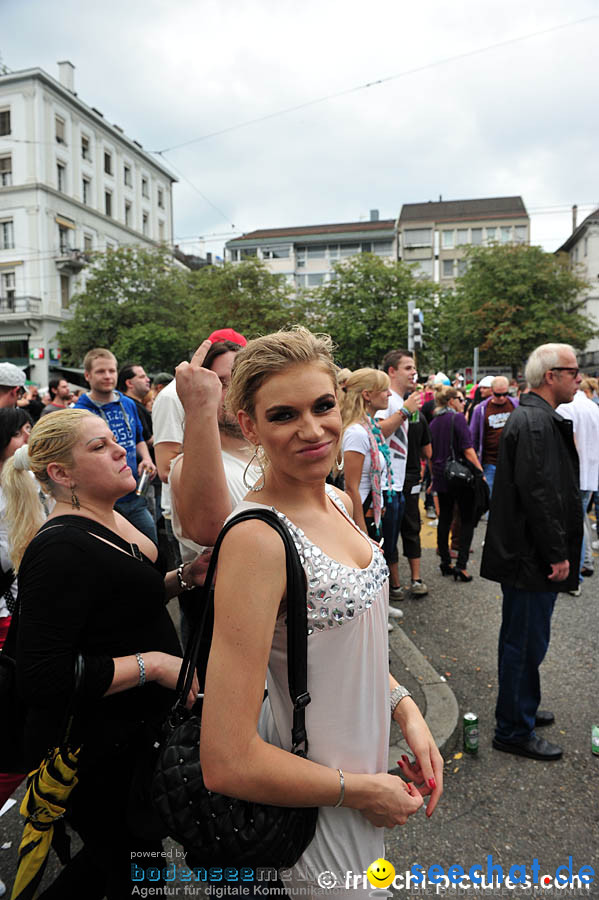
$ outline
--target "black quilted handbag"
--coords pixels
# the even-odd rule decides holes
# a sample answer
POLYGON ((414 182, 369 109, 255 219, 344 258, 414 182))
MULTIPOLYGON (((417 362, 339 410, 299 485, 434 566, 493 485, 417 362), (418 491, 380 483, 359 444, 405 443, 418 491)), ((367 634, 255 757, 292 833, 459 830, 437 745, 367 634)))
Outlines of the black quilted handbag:
POLYGON ((285 545, 287 582, 287 648, 289 692, 293 703, 292 754, 307 757, 308 742, 305 726, 305 709, 311 698, 307 691, 307 630, 305 577, 294 542, 287 528, 276 513, 266 508, 243 511, 227 522, 217 540, 205 581, 203 615, 188 644, 177 685, 177 700, 165 724, 165 737, 153 778, 152 799, 170 835, 185 847, 188 863, 197 866, 234 866, 288 868, 295 864, 314 836, 319 809, 273 806, 236 799, 207 790, 204 784, 200 760, 201 714, 185 709, 185 700, 190 690, 206 616, 213 602, 211 588, 220 547, 225 534, 238 522, 253 519, 264 521, 279 533, 285 545))
POLYGON ((451 417, 450 428, 450 457, 447 459, 444 470, 444 475, 450 491, 454 492, 460 491, 465 487, 472 488, 474 483, 474 475, 470 468, 463 462, 456 458, 453 443, 454 414, 450 413, 451 417))

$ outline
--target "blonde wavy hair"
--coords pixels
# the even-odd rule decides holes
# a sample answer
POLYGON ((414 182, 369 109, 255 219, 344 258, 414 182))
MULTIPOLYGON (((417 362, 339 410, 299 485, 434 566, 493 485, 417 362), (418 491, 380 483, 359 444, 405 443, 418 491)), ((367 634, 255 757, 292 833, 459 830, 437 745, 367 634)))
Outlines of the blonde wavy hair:
POLYGON ((389 389, 390 381, 388 375, 380 370, 369 368, 360 368, 349 375, 341 394, 341 407, 342 421, 344 430, 351 425, 364 419, 366 412, 366 403, 362 395, 362 390, 377 391, 389 389))
MULTIPOLYGON (((27 446, 29 468, 44 492, 49 495, 54 494, 54 483, 47 473, 47 467, 51 462, 69 466, 73 464, 72 452, 79 439, 80 425, 94 413, 77 409, 64 409, 42 417, 32 429, 27 446)), ((17 572, 27 546, 44 522, 45 514, 38 492, 38 488, 27 469, 16 468, 13 456, 3 464, 1 481, 6 503, 6 518, 9 537, 10 556, 14 571, 17 572)))
POLYGON ((255 415, 255 396, 260 387, 271 377, 296 364, 312 363, 319 365, 330 377, 335 391, 337 383, 336 375, 337 371, 333 359, 333 342, 328 334, 315 334, 302 326, 297 326, 290 330, 275 332, 252 340, 241 350, 237 353, 233 366, 230 386, 227 392, 226 408, 235 415, 242 409, 253 419, 255 415))

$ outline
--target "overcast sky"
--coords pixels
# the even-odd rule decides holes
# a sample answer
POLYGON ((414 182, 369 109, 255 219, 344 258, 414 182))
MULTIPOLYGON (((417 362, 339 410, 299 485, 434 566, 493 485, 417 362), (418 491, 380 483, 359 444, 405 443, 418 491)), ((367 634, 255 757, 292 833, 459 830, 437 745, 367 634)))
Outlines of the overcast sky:
POLYGON ((57 60, 69 59, 75 66, 75 89, 83 101, 96 107, 149 150, 162 150, 202 136, 206 139, 166 153, 163 158, 180 180, 174 188, 175 237, 187 252, 199 252, 198 237, 204 236, 204 248, 220 253, 227 237, 258 228, 360 220, 376 207, 382 218, 395 217, 404 202, 521 194, 532 218, 532 241, 552 251, 570 235, 572 203, 579 204, 579 221, 599 203, 597 174, 599 86, 596 71, 599 19, 596 0, 457 0, 450 4, 436 0, 302 0, 123 0, 89 4, 67 0, 1 0, 0 55, 11 71, 39 66, 57 78, 57 60), (401 77, 212 137, 204 136, 288 108, 397 74, 401 77), (502 46, 491 46, 537 32, 548 32, 502 46))

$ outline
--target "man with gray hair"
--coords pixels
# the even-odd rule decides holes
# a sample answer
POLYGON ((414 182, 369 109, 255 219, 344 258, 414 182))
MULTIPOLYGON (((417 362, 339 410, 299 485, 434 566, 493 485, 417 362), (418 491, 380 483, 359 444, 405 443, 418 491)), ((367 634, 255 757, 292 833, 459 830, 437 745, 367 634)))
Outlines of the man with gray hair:
POLYGON ((539 710, 540 686, 539 667, 549 646, 551 617, 558 592, 577 589, 582 533, 582 511, 578 492, 579 466, 571 422, 564 419, 556 411, 557 405, 571 401, 581 381, 574 348, 565 344, 545 344, 535 349, 530 356, 524 373, 531 391, 521 396, 519 407, 512 412, 502 431, 492 501, 481 566, 481 576, 501 583, 503 595, 502 619, 498 651, 499 688, 496 709, 495 749, 539 760, 555 760, 562 756, 562 748, 536 736, 535 727, 553 724, 553 713, 539 710))

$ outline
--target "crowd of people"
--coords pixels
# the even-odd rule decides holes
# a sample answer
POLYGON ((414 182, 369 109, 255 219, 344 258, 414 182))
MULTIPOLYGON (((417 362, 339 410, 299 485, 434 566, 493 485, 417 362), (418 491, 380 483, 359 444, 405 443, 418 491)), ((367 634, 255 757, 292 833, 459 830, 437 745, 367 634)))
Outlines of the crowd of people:
POLYGON ((298 328, 250 340, 228 327, 209 335, 189 361, 151 381, 140 362, 120 365, 110 349, 92 348, 83 360, 87 389, 74 396, 65 379, 54 379, 42 398, 11 363, 0 363, 0 560, 2 575, 0 641, 16 657, 17 687, 26 707, 23 770, 0 773, 0 807, 55 742, 74 691, 74 660, 81 654, 85 670, 74 727, 82 750, 67 818, 84 843, 42 898, 130 897, 130 853, 159 851, 161 836, 139 793, 140 763, 172 704, 183 651, 204 609, 203 579, 221 527, 237 510, 274 508, 293 536, 306 577, 309 705, 306 710, 309 758, 289 753, 292 713, 287 682, 285 554, 279 537, 258 519, 239 524, 224 537, 214 590, 214 607, 187 705, 203 696, 201 754, 205 783, 210 790, 264 804, 319 807, 316 834, 283 886, 318 893, 317 873, 362 871, 384 853, 384 829, 403 824, 423 806, 431 817, 443 789, 443 761, 417 705, 389 670, 388 633, 403 616, 401 600, 429 594, 421 573, 420 500, 436 519, 440 575, 469 584, 468 562, 475 524, 489 515, 481 575, 502 583, 503 601, 495 748, 535 759, 557 759, 562 749, 537 737, 535 728, 552 722, 552 713, 541 711, 538 669, 549 644, 549 624, 557 590, 580 591, 579 581, 592 572, 592 530, 581 548, 588 505, 599 500, 599 413, 596 382, 582 379, 570 346, 547 344, 530 354, 523 384, 489 376, 468 391, 459 375, 452 385, 442 372, 420 385, 413 353, 391 348, 378 368, 338 369, 329 337, 298 328), (399 763, 404 778, 387 774, 390 720, 397 721, 413 754, 399 763), (165 603, 179 597, 179 635, 165 603), (94 800, 105 793, 113 799, 102 810, 94 800), (399 538, 407 564, 399 564, 399 538))

